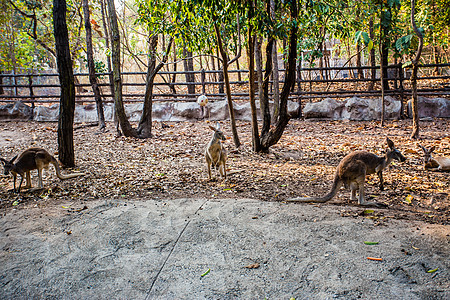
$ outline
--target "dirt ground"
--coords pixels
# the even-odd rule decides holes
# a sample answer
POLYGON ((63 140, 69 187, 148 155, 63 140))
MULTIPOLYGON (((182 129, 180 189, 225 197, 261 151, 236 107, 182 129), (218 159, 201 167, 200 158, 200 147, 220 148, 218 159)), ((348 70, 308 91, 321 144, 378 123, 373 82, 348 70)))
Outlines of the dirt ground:
MULTIPOLYGON (((359 299, 448 299, 450 295, 450 242, 449 209, 450 173, 424 171, 421 151, 410 138, 411 121, 389 121, 385 129, 376 122, 327 122, 292 120, 280 142, 267 154, 252 153, 249 122, 237 122, 242 147, 236 151, 231 138, 225 141, 229 156, 227 167, 229 178, 208 181, 202 150, 212 135, 207 122, 155 123, 153 139, 145 140, 117 137, 110 123, 106 133, 99 133, 94 126, 75 129, 76 169, 62 172, 84 171, 87 176, 61 181, 56 177, 52 167, 45 174, 43 191, 11 193, 12 178, 0 176, 0 282, 2 299, 40 298, 139 299, 359 299), (407 158, 406 162, 393 164, 384 173, 386 185, 384 192, 379 190, 376 175, 366 179, 366 194, 371 200, 387 204, 388 208, 362 208, 350 200, 350 191, 342 189, 335 199, 323 205, 284 203, 288 197, 325 194, 329 190, 336 165, 349 152, 363 148, 381 156, 387 135, 407 158)), ((0 156, 9 159, 29 147, 43 147, 55 155, 57 147, 56 123, 0 123, 0 156)), ((436 145, 439 155, 450 156, 449 120, 421 121, 422 146, 436 145)), ((229 122, 222 122, 224 134, 230 136, 229 122)))
MULTIPOLYGON (((173 199, 188 197, 203 198, 249 198, 264 201, 282 201, 290 197, 325 194, 329 190, 337 164, 347 154, 354 150, 367 150, 379 155, 387 148, 385 138, 389 136, 408 160, 403 163, 393 163, 384 173, 386 187, 384 191, 379 190, 377 176, 370 176, 366 182, 366 196, 372 200, 387 204, 390 210, 380 212, 374 217, 381 222, 389 217, 422 220, 429 223, 449 224, 449 210, 450 172, 424 172, 422 152, 416 143, 426 146, 436 145, 436 155, 450 156, 450 121, 444 120, 421 122, 421 135, 423 139, 417 142, 409 139, 411 121, 390 121, 385 128, 381 128, 378 122, 329 122, 292 120, 279 143, 272 147, 269 154, 254 153, 251 149, 250 123, 238 121, 238 131, 242 145, 238 151, 234 147, 228 122, 222 124, 223 131, 229 138, 225 144, 229 157, 227 163, 228 179, 222 180, 216 171, 214 181, 208 181, 203 151, 212 134, 207 122, 167 123, 168 127, 155 122, 153 139, 145 140, 122 137, 117 137, 112 124, 108 124, 108 131, 100 134, 95 126, 76 129, 74 138, 77 169, 88 174, 80 179, 61 181, 56 177, 52 168, 45 175, 44 183, 51 189, 39 192, 16 194, 6 191, 12 188, 12 179, 4 176, 0 178, 0 207, 3 211, 28 205, 44 206, 67 200, 86 202, 98 199, 134 199, 138 198, 173 199)), ((0 156, 9 159, 29 147, 43 147, 53 154, 57 154, 57 123, 3 122, 0 126, 0 156)), ((345 207, 358 204, 349 202, 350 192, 343 189, 332 202, 345 207)))

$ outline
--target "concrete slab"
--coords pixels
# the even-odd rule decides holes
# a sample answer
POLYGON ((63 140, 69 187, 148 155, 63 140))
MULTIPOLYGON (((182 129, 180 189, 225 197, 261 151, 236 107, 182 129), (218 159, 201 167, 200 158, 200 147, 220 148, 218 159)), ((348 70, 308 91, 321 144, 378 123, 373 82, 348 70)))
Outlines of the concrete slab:
POLYGON ((315 206, 241 199, 177 199, 179 200, 111 201, 86 202, 87 208, 66 203, 56 207, 36 208, 13 210, 0 218, 0 299, 50 298, 55 299, 291 299, 358 299, 450 299, 449 254, 449 227, 402 220, 388 220, 378 227, 374 220, 362 217, 342 217, 343 212, 357 214, 364 209, 329 205, 315 206), (363 241, 377 241, 379 245, 366 245, 363 241), (382 261, 370 261, 366 257, 380 257, 382 261), (426 272, 438 268, 434 273, 426 272))

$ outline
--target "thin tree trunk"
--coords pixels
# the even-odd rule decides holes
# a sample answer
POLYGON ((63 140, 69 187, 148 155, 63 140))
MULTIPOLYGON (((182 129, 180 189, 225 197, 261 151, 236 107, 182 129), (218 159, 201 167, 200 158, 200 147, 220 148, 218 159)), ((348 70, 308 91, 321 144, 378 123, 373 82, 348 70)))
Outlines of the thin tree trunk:
MULTIPOLYGON (((257 112, 255 100, 255 37, 253 34, 253 25, 250 23, 248 27, 248 36, 247 55, 249 71, 249 93, 252 121, 251 125, 252 127, 252 145, 253 151, 258 152, 261 150, 261 146, 259 134, 258 129, 258 125, 257 112)), ((248 3, 250 4, 249 11, 249 18, 253 18, 254 12, 253 0, 248 3)))
MULTIPOLYGON (((187 51, 186 47, 183 50, 183 55, 187 58, 183 60, 184 65, 184 69, 186 73, 185 76, 187 84, 188 83, 194 83, 195 81, 195 75, 192 73, 188 73, 193 71, 193 65, 192 52, 187 51)), ((195 94, 195 85, 189 85, 187 86, 188 90, 188 94, 195 94)))
MULTIPOLYGON (((289 40, 289 50, 288 59, 285 77, 285 82, 280 97, 280 114, 274 128, 273 128, 265 135, 261 135, 261 147, 262 151, 268 151, 269 147, 277 143, 281 137, 289 121, 289 117, 287 109, 288 98, 292 87, 295 83, 295 79, 297 50, 297 32, 298 28, 296 24, 290 29, 289 40)), ((290 7, 291 18, 295 20, 298 17, 297 2, 292 0, 290 7)))
MULTIPOLYGON (((223 65, 221 68, 221 63, 219 57, 217 60, 217 65, 218 69, 222 72, 218 73, 218 79, 219 83, 218 88, 220 94, 226 93, 225 92, 225 90, 223 82, 224 82, 224 74, 223 65)), ((217 56, 219 56, 221 52, 220 51, 218 47, 217 49, 217 56)))
POLYGON ((419 139, 419 117, 418 106, 417 83, 417 79, 418 67, 420 59, 423 46, 423 37, 422 33, 418 29, 415 20, 415 0, 411 0, 411 24, 415 33, 418 36, 419 40, 418 48, 414 59, 412 62, 413 67, 411 79, 412 89, 412 102, 413 124, 413 128, 411 136, 411 139, 419 139))
MULTIPOLYGON (((108 28, 108 24, 106 21, 107 12, 105 8, 105 0, 101 0, 101 7, 102 21, 105 34, 105 40, 106 46, 109 50, 110 48, 110 31, 108 28)), ((114 83, 114 79, 112 69, 111 58, 109 55, 106 57, 107 61, 107 66, 109 82, 109 85, 112 97, 115 99, 114 83)), ((114 109, 113 116, 114 123, 117 133, 118 136, 121 136, 122 133, 121 133, 117 115, 115 108, 115 104, 113 108, 114 109)))
POLYGON ((137 133, 135 129, 133 129, 126 116, 123 102, 122 89, 122 82, 120 68, 120 36, 116 13, 115 11, 114 0, 107 0, 108 6, 108 14, 112 36, 112 63, 113 67, 114 89, 114 98, 115 108, 123 134, 129 137, 137 137, 137 133))
POLYGON ((261 113, 263 119, 263 123, 261 131, 261 135, 265 135, 270 131, 271 118, 269 106, 269 80, 272 73, 272 53, 274 41, 274 37, 269 37, 266 49, 266 58, 265 73, 264 78, 261 84, 261 88, 262 92, 260 100, 261 113))
POLYGON ((95 98, 97 111, 98 120, 99 124, 98 124, 100 131, 106 127, 105 122, 102 99, 100 91, 97 80, 93 54, 92 35, 92 31, 90 21, 90 14, 88 0, 82 0, 82 4, 84 13, 85 28, 86 34, 86 50, 87 58, 89 73, 89 78, 95 98))
POLYGON ((273 79, 273 96, 274 106, 273 110, 272 119, 274 122, 278 117, 279 113, 280 101, 280 96, 279 69, 278 58, 277 47, 277 43, 275 39, 274 42, 272 53, 273 69, 272 73, 273 79))
POLYGON ((226 92, 227 100, 228 105, 232 131, 234 143, 237 149, 241 145, 240 143, 236 126, 233 103, 232 101, 228 70, 228 57, 223 45, 221 36, 219 28, 217 22, 214 22, 214 26, 216 34, 218 45, 219 50, 221 54, 223 63, 223 75, 225 83, 226 92))
POLYGON ((154 80, 157 74, 161 69, 164 65, 168 58, 173 40, 173 38, 170 39, 162 61, 156 66, 157 53, 158 36, 154 35, 150 38, 149 45, 150 43, 149 51, 150 55, 148 64, 146 80, 146 89, 144 99, 144 104, 141 118, 139 123, 138 132, 140 138, 148 138, 152 137, 151 128, 152 130, 152 106, 153 90, 154 80))
MULTIPOLYGON (((277 46, 277 42, 278 41, 274 40, 272 55, 272 60, 273 69, 272 73, 273 81, 273 98, 274 104, 273 109, 272 120, 274 123, 277 119, 279 114, 280 98, 280 93, 279 72, 279 68, 277 46)), ((270 15, 273 21, 276 17, 276 5, 275 0, 270 0, 270 15)), ((297 86, 300 87, 300 85, 297 86)))
MULTIPOLYGON (((175 94, 177 93, 175 85, 176 81, 176 76, 177 74, 173 73, 175 74, 172 74, 171 82, 170 87, 174 95, 175 94)), ((177 55, 176 49, 176 45, 173 45, 173 60, 174 62, 177 61, 177 58, 176 53, 177 55)), ((173 72, 176 72, 177 70, 177 65, 175 62, 173 65, 173 72)))
POLYGON ((255 60, 256 74, 258 85, 257 83, 258 91, 258 98, 260 101, 260 106, 261 104, 261 100, 263 96, 262 83, 263 79, 262 66, 262 52, 261 54, 262 48, 262 37, 258 36, 256 36, 255 41, 255 47, 254 51, 255 55, 254 54, 255 60))
MULTIPOLYGON (((385 119, 385 91, 384 78, 385 74, 384 73, 384 69, 383 60, 381 60, 380 67, 380 74, 381 94, 381 127, 384 127, 385 119)), ((384 48, 381 41, 381 37, 380 40, 380 57, 383 57, 383 54, 384 48)))
MULTIPOLYGON (((3 76, 0 76, 0 95, 4 94, 4 89, 2 85, 3 85, 3 76)), ((0 70, 0 75, 3 75, 4 73, 4 71, 0 70)))
MULTIPOLYGON (((387 67, 389 63, 389 43, 390 45, 389 37, 390 25, 386 26, 382 26, 382 28, 381 32, 382 38, 380 42, 382 48, 381 61, 381 66, 383 66, 382 70, 383 72, 383 81, 381 82, 384 88, 384 90, 388 90, 390 89, 388 79, 387 81, 388 76, 388 72, 387 67)), ((390 14, 391 13, 391 9, 389 8, 388 10, 390 14)))
POLYGON ((53 0, 53 20, 55 43, 57 63, 61 88, 60 105, 60 109, 58 123, 58 145, 59 159, 64 166, 69 167, 75 166, 75 161, 73 139, 73 127, 75 104, 75 90, 72 63, 70 55, 69 40, 66 19, 66 0, 53 0))
MULTIPOLYGON (((376 70, 375 68, 376 64, 375 51, 375 47, 372 47, 369 54, 370 66, 372 67, 371 72, 371 80, 368 86, 368 90, 370 91, 374 90, 374 86, 376 77, 376 70)), ((374 27, 373 16, 370 17, 369 26, 369 36, 372 41, 376 40, 375 39, 374 27)))

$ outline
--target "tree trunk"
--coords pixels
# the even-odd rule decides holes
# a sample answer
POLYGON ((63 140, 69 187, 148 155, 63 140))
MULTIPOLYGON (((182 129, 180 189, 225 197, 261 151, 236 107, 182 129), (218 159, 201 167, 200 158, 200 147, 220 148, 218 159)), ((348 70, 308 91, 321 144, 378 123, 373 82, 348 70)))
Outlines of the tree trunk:
POLYGON ((153 90, 154 80, 157 74, 161 69, 164 65, 167 60, 173 40, 172 37, 169 42, 163 58, 162 62, 157 65, 156 66, 158 37, 157 35, 153 35, 150 39, 149 44, 150 44, 149 51, 150 54, 148 64, 146 80, 146 89, 144 98, 144 102, 142 114, 139 124, 138 130, 137 130, 140 138, 148 138, 152 137, 151 128, 152 130, 152 106, 153 90))
MULTIPOLYGON (((219 81, 218 89, 220 94, 226 93, 225 92, 225 90, 223 82, 224 82, 224 76, 223 65, 221 68, 221 63, 219 57, 217 59, 217 67, 221 72, 218 73, 218 83, 219 81)), ((217 47, 217 56, 219 56, 221 52, 220 51, 217 47)))
MULTIPOLYGON (((370 66, 372 67, 371 72, 371 80, 368 86, 368 90, 370 91, 374 90, 374 86, 376 77, 376 68, 375 70, 376 62, 375 51, 375 47, 372 47, 369 54, 370 66)), ((373 17, 370 17, 369 26, 369 35, 371 40, 374 41, 375 39, 374 26, 373 17)))
POLYGON ((98 125, 101 130, 106 127, 105 122, 102 99, 100 91, 97 80, 93 54, 92 35, 90 20, 90 14, 88 0, 82 0, 82 4, 83 8, 85 25, 86 37, 86 50, 87 58, 89 73, 89 78, 95 98, 98 118, 98 125))
POLYGON ((73 127, 75 103, 75 92, 74 79, 70 54, 69 41, 66 19, 66 0, 53 0, 53 20, 55 43, 57 63, 61 88, 60 105, 60 109, 58 123, 58 145, 59 159, 65 167, 75 167, 75 161, 73 139, 73 127))
MULTIPOLYGON (((285 76, 285 82, 280 97, 280 114, 274 128, 273 128, 265 135, 261 136, 261 145, 262 151, 268 151, 269 147, 277 143, 281 137, 289 121, 289 116, 287 110, 288 99, 292 86, 295 85, 295 80, 297 49, 297 25, 295 25, 290 29, 289 40, 289 50, 287 66, 285 76)), ((297 4, 296 0, 291 2, 290 10, 291 18, 295 20, 298 17, 297 4)))
POLYGON ((273 82, 273 98, 274 104, 272 118, 273 121, 277 120, 279 114, 280 98, 280 92, 279 87, 280 89, 279 74, 278 54, 277 51, 277 43, 275 39, 274 42, 272 53, 272 60, 273 68, 272 72, 273 82))
MULTIPOLYGON (((381 125, 383 128, 385 121, 385 92, 384 77, 385 77, 384 70, 383 60, 381 60, 380 67, 380 75, 381 95, 381 125)), ((384 48, 380 40, 380 57, 383 57, 384 52, 384 48)))
POLYGON ((419 139, 419 118, 418 107, 417 84, 417 80, 418 66, 420 59, 423 46, 423 37, 422 32, 418 30, 415 20, 415 0, 411 0, 411 24, 415 33, 418 36, 419 40, 418 48, 414 59, 412 62, 413 67, 411 79, 412 91, 412 102, 413 124, 413 128, 411 136, 411 139, 419 139))
POLYGON ((227 100, 229 111, 231 126, 233 137, 234 143, 237 149, 241 145, 240 143, 236 126, 233 103, 231 96, 231 91, 228 72, 228 57, 223 45, 221 36, 219 28, 216 21, 214 22, 214 26, 216 34, 218 45, 219 50, 221 54, 223 63, 223 75, 225 83, 226 92, 227 100))
MULTIPOLYGON (((249 73, 249 94, 251 111, 252 121, 251 125, 252 129, 252 145, 253 151, 258 152, 261 150, 261 145, 259 136, 258 127, 257 111, 255 101, 255 37, 253 34, 253 25, 250 23, 248 26, 248 37, 247 54, 249 73)), ((253 1, 250 1, 249 14, 249 18, 253 18, 254 12, 253 1)))
MULTIPOLYGON (((188 83, 194 83, 195 81, 195 74, 191 73, 189 73, 194 71, 192 55, 192 52, 187 51, 186 47, 183 50, 183 55, 187 58, 183 60, 184 66, 186 81, 188 83)), ((195 94, 195 85, 189 85, 187 86, 188 90, 188 94, 195 94)))
MULTIPOLYGON (((172 76, 170 83, 170 89, 171 89, 173 94, 175 95, 177 93, 175 85, 176 81, 176 76, 177 74, 173 73, 172 76)), ((176 47, 174 44, 173 49, 173 61, 176 62, 177 60, 177 55, 176 57, 177 51, 176 52, 176 47)), ((173 72, 176 72, 177 70, 177 65, 175 62, 173 65, 173 72)))
POLYGON ((258 97, 259 101, 260 99, 260 106, 261 104, 261 100, 263 96, 262 83, 263 79, 262 66, 262 52, 261 54, 262 48, 262 37, 258 36, 256 36, 255 41, 255 47, 254 52, 256 72, 257 83, 258 97))
MULTIPOLYGON (((107 13, 105 7, 105 0, 101 0, 101 8, 102 20, 105 36, 105 40, 106 46, 109 50, 110 48, 110 30, 108 30, 107 22, 106 21, 106 17, 107 13)), ((112 71, 111 59, 110 56, 106 56, 107 62, 107 66, 109 82, 110 89, 113 99, 115 99, 114 92, 114 79, 112 71)), ((114 109, 113 117, 115 126, 118 136, 121 136, 120 125, 119 127, 118 119, 115 108, 114 109)))
POLYGON ((126 116, 124 107, 123 103, 122 88, 122 83, 120 69, 120 36, 116 13, 115 11, 114 0, 107 0, 108 6, 108 15, 110 24, 112 39, 112 56, 113 73, 114 83, 114 100, 116 113, 118 117, 121 128, 124 135, 130 137, 137 137, 137 133, 135 129, 133 129, 126 116))
MULTIPOLYGON (((388 79, 387 81, 388 76, 388 72, 387 67, 389 63, 389 46, 390 42, 389 35, 390 27, 390 23, 386 26, 382 26, 382 29, 380 34, 382 38, 381 38, 380 42, 382 50, 380 54, 381 59, 381 63, 380 64, 382 67, 383 78, 382 83, 384 90, 388 90, 390 89, 388 79)), ((383 10, 382 8, 381 23, 383 23, 383 18, 388 18, 384 12, 383 14, 383 10)), ((390 14, 391 12, 390 7, 388 11, 390 14)))
POLYGON ((271 118, 269 106, 269 80, 272 73, 272 52, 274 41, 274 37, 269 37, 266 49, 266 60, 265 73, 264 78, 261 84, 261 88, 262 92, 260 100, 260 104, 261 112, 263 119, 263 123, 261 131, 262 136, 266 135, 270 131, 271 118))
MULTIPOLYGON (((2 85, 3 85, 3 76, 0 76, 0 95, 4 94, 4 89, 2 85)), ((3 75, 4 71, 0 70, 0 75, 3 75)))

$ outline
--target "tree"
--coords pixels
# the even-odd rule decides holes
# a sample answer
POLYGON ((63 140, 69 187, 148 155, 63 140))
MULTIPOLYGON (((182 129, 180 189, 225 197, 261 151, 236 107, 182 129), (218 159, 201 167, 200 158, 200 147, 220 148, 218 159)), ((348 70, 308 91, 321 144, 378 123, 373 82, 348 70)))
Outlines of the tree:
POLYGON ((84 15, 84 19, 86 35, 86 48, 87 60, 89 72, 89 78, 95 98, 97 111, 99 129, 103 129, 106 127, 104 114, 102 100, 97 80, 96 72, 93 55, 92 34, 90 18, 90 13, 88 0, 82 0, 82 3, 84 15))
POLYGON ((75 103, 75 92, 74 79, 70 54, 69 41, 66 19, 66 0, 53 0, 53 17, 55 44, 57 63, 61 88, 60 107, 58 126, 58 145, 59 159, 64 166, 71 167, 75 166, 75 161, 73 141, 73 127, 75 103))
MULTIPOLYGON (((287 109, 288 98, 292 88, 295 84, 297 49, 298 19, 298 14, 297 1, 286 2, 286 6, 289 12, 290 21, 287 25, 289 30, 288 34, 289 44, 287 63, 287 67, 285 73, 285 80, 280 97, 280 107, 279 114, 275 120, 275 124, 271 128, 271 117, 269 107, 269 100, 268 85, 272 70, 272 57, 274 41, 274 34, 273 30, 269 35, 266 50, 266 61, 264 78, 262 82, 261 112, 263 119, 263 123, 260 136, 258 134, 256 123, 256 109, 252 109, 252 134, 253 146, 255 151, 267 152, 269 148, 278 142, 282 135, 290 119, 287 109)), ((254 23, 261 24, 259 19, 260 15, 253 14, 253 6, 249 5, 248 11, 249 19, 249 30, 253 29, 252 24, 254 23), (255 15, 256 19, 251 17, 255 15)), ((254 48, 249 42, 246 47, 253 47, 246 50, 249 56, 249 65, 255 54, 254 48)), ((266 0, 266 14, 263 16, 270 16, 270 0, 266 0)), ((249 41, 255 42, 250 31, 248 37, 249 41)), ((252 86, 249 91, 251 100, 253 91, 252 86)))
POLYGON ((414 58, 412 61, 412 73, 411 77, 412 91, 412 102, 413 124, 413 128, 411 136, 412 139, 419 139, 419 118, 418 107, 417 84, 417 77, 419 61, 421 56, 423 45, 423 34, 421 30, 417 27, 415 19, 415 8, 416 0, 411 0, 411 25, 413 29, 419 40, 418 47, 414 58))
POLYGON ((114 97, 115 109, 119 122, 121 128, 124 135, 130 137, 137 137, 137 132, 131 125, 126 115, 123 102, 122 89, 122 82, 120 68, 120 36, 116 12, 114 2, 114 0, 107 0, 109 22, 110 24, 112 40, 112 63, 113 67, 114 89, 114 97))
MULTIPOLYGON (((252 129, 252 145, 253 151, 258 152, 261 148, 261 143, 260 143, 258 126, 257 111, 255 101, 255 41, 256 37, 253 31, 253 25, 251 21, 247 26, 248 30, 247 37, 247 53, 249 73, 249 95, 251 111, 252 121, 251 125, 252 129)), ((253 0, 249 1, 248 15, 249 21, 253 18, 255 13, 253 0)))
POLYGON ((152 111, 153 85, 155 77, 167 61, 173 41, 172 37, 169 42, 163 58, 161 62, 156 66, 157 54, 156 56, 158 40, 158 35, 154 35, 150 37, 149 46, 150 44, 149 51, 150 52, 149 57, 146 80, 146 89, 144 99, 144 103, 142 115, 139 123, 138 132, 140 138, 149 138, 153 135, 151 133, 152 121, 152 111))

